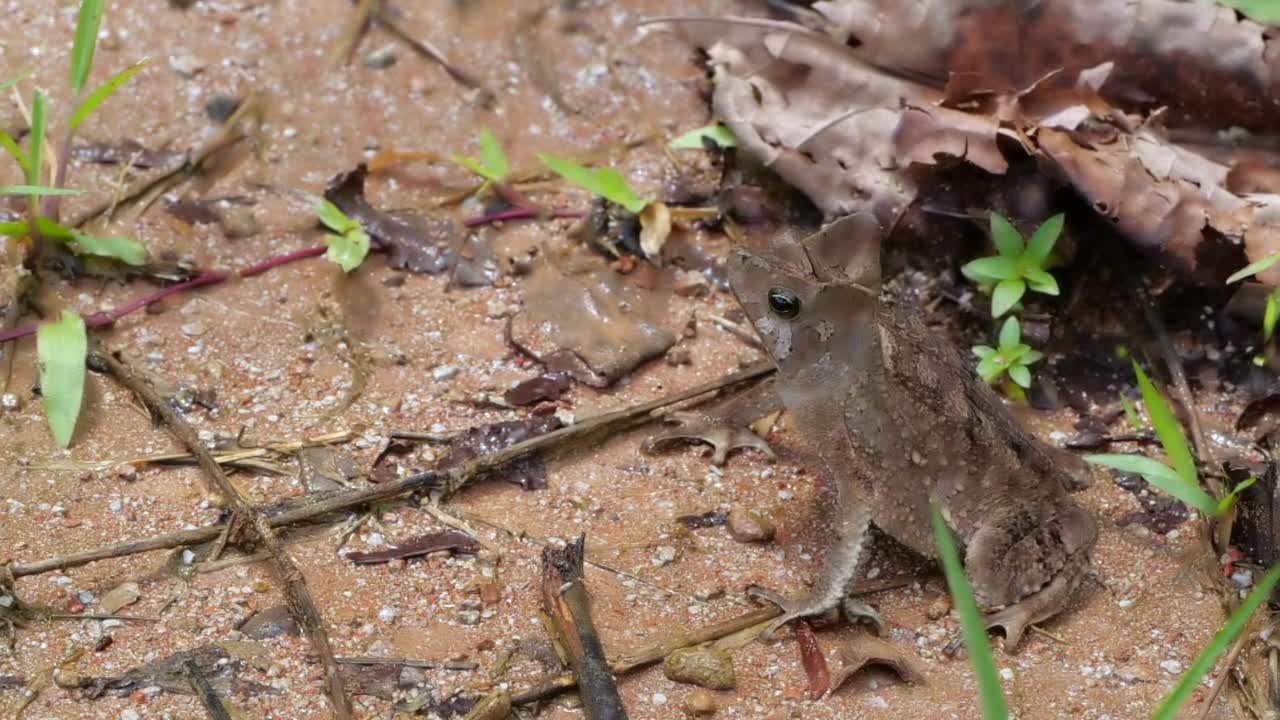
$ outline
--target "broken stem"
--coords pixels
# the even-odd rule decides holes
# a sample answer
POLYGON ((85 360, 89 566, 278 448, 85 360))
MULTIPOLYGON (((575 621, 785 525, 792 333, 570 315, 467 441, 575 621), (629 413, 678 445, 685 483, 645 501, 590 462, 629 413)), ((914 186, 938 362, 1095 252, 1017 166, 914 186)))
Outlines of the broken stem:
POLYGON ((541 592, 543 609, 550 619, 561 644, 568 652, 588 720, 626 720, 627 714, 590 612, 590 603, 583 577, 585 546, 585 533, 562 548, 546 547, 543 552, 541 592))
POLYGON ((487 215, 473 217, 462 220, 465 227, 471 228, 508 220, 539 218, 543 216, 554 218, 580 218, 585 217, 587 213, 579 210, 557 209, 545 211, 538 208, 524 207, 514 207, 487 215))
POLYGON ((88 356, 88 365, 95 370, 110 375, 130 389, 134 394, 196 458, 205 476, 262 548, 271 554, 283 586, 284 595, 293 615, 320 657, 325 670, 327 691, 336 720, 351 720, 352 710, 324 624, 301 571, 288 554, 264 516, 239 493, 209 450, 199 438, 195 429, 154 390, 141 375, 116 356, 96 349, 88 356))
MULTIPOLYGON (((419 490, 434 489, 447 496, 471 483, 476 477, 531 454, 576 442, 601 434, 613 434, 656 417, 658 411, 761 376, 773 370, 772 364, 762 363, 696 387, 626 409, 605 413, 513 445, 503 450, 488 454, 445 472, 427 471, 392 482, 330 496, 265 519, 272 528, 297 524, 331 513, 352 509, 419 490)), ((17 563, 7 568, 15 579, 84 565, 101 560, 178 547, 195 545, 216 539, 224 530, 225 524, 211 525, 141 540, 130 541, 29 563, 17 563)))

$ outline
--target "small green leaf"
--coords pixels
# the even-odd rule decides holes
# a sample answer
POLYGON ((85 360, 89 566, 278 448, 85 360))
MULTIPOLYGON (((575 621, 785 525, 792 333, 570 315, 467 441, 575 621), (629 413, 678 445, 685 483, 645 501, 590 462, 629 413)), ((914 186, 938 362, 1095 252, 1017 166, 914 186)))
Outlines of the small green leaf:
POLYGON ((1042 352, 1035 350, 1031 350, 1020 358, 1020 364, 1028 366, 1043 359, 1044 355, 1042 352))
POLYGON ((973 260, 961 267, 961 273, 974 282, 997 282, 1001 280, 1010 280, 1020 277, 1016 261, 1009 258, 994 256, 973 260))
POLYGON ((495 182, 501 182, 509 172, 509 164, 501 143, 491 130, 483 127, 480 132, 480 141, 483 161, 488 171, 493 175, 488 177, 495 182))
POLYGON ((6 222, 0 223, 0 235, 4 236, 20 238, 29 235, 29 225, 25 222, 15 221, 13 222, 6 222))
POLYGON ((75 234, 72 230, 61 225, 46 217, 36 217, 36 228, 40 235, 48 239, 63 242, 71 242, 75 240, 75 234))
POLYGON ((639 214, 652 201, 637 196, 621 174, 611 168, 588 169, 570 160, 541 153, 539 157, 546 166, 563 179, 623 207, 634 214, 639 214))
POLYGON ((70 129, 74 131, 107 99, 128 82, 150 63, 150 58, 144 58, 114 75, 96 89, 76 108, 68 122, 70 129))
POLYGON ((28 157, 13 138, 0 129, 0 147, 2 147, 12 156, 19 166, 22 172, 22 175, 25 179, 30 174, 28 169, 29 163, 28 157))
POLYGON ((1010 367, 1008 371, 1009 377, 1018 385, 1024 388, 1030 388, 1031 380, 1030 370, 1024 365, 1019 364, 1010 367))
POLYGON ((116 259, 132 266, 140 266, 146 263, 146 247, 136 240, 120 237, 98 237, 75 233, 73 241, 82 253, 96 256, 116 259))
POLYGON ((1026 291, 1026 283, 1020 279, 1014 280, 1003 280, 998 283, 992 295, 992 305, 991 312, 994 317, 1001 317, 1007 312, 1022 298, 1026 291))
POLYGON ((1186 437, 1180 424, 1164 396, 1148 378, 1136 361, 1132 361, 1148 416, 1173 467, 1187 484, 1200 490, 1195 462, 1186 437))
POLYGON ((15 185, 13 186, 0 186, 0 196, 8 195, 61 196, 78 195, 84 191, 74 189, 64 188, 60 188, 32 185, 15 185))
POLYGON ((705 149, 704 138, 723 148, 737 147, 737 139, 731 130, 722 124, 714 124, 691 130, 683 134, 670 143, 670 147, 674 149, 705 149))
POLYGON ((1280 288, 1269 293, 1265 307, 1263 320, 1264 338, 1264 342, 1270 341, 1274 333, 1278 318, 1280 317, 1280 288))
POLYGON ((82 0, 78 18, 71 58, 71 86, 73 94, 78 95, 86 85, 92 66, 98 33, 104 8, 104 0, 82 0))
POLYGON ((990 383, 999 377, 1004 371, 1006 366, 1001 363, 998 354, 994 354, 980 360, 976 370, 980 378, 985 382, 990 383))
POLYGON ((6 81, 0 82, 0 92, 7 90, 33 75, 35 71, 35 67, 33 67, 21 72, 18 76, 6 81))
POLYGON ((322 199, 317 207, 317 216, 323 225, 338 234, 344 234, 360 228, 360 224, 345 214, 332 202, 322 199))
POLYGON ((1124 393, 1119 393, 1119 399, 1126 416, 1131 426, 1136 430, 1141 431, 1143 428, 1143 423, 1138 415, 1135 407, 1132 402, 1124 393))
POLYGON ((1028 241, 1026 252, 1023 257, 1030 267, 1042 270, 1054 247, 1063 229, 1064 223, 1064 215, 1060 213, 1051 217, 1039 226, 1028 241))
POLYGON ((999 333, 999 344, 1002 349, 1007 348, 1011 348, 1021 343, 1021 330, 1019 320, 1015 317, 1009 317, 1003 324, 999 333))
POLYGON ((995 664, 983 617, 979 611, 973 591, 966 576, 950 530, 937 505, 932 505, 931 513, 936 545, 956 610, 960 617, 964 640, 976 678, 985 720, 1007 720, 1009 713, 995 664))
POLYGON ((1014 226, 1003 216, 993 211, 990 215, 990 230, 992 239, 1000 257, 1016 260, 1024 253, 1025 245, 1022 236, 1014 226))
POLYGON ((1152 485, 1194 507, 1210 517, 1217 515, 1218 503, 1197 485, 1188 485, 1175 469, 1151 458, 1139 455, 1109 454, 1098 454, 1083 457, 1088 462, 1112 468, 1120 471, 1140 474, 1152 485))
POLYGON ((41 392, 45 403, 48 422, 57 444, 64 448, 69 447, 82 403, 87 352, 87 337, 83 320, 74 312, 63 310, 58 321, 42 323, 37 330, 37 351, 40 370, 41 392))
POLYGON ((1227 278, 1227 285, 1261 273, 1280 261, 1280 251, 1267 256, 1246 266, 1227 278))
POLYGON ((343 234, 332 234, 327 237, 328 247, 325 257, 336 263, 346 272, 350 272, 359 266, 367 255, 370 245, 370 236, 362 230, 357 229, 343 234))
POLYGON ((1029 268, 1023 271, 1023 277, 1026 278, 1029 288, 1034 291, 1044 294, 1055 296, 1060 295, 1060 290, 1057 282, 1053 275, 1046 271, 1038 268, 1029 268))
POLYGON ((1236 639, 1244 629, 1255 612, 1268 599, 1280 578, 1280 564, 1269 570, 1261 581, 1229 618, 1227 622, 1200 654, 1180 679, 1174 689, 1164 699, 1153 716, 1153 720, 1175 720, 1201 683, 1204 677, 1212 670, 1218 659, 1236 639))
POLYGON ((986 345, 978 345, 971 348, 974 355, 980 359, 984 359, 996 353, 995 349, 986 345))
POLYGON ((1227 496, 1223 497, 1218 503, 1217 508, 1217 514, 1222 515, 1230 511, 1234 506, 1240 493, 1252 486, 1258 481, 1258 477, 1252 476, 1234 486, 1227 496))

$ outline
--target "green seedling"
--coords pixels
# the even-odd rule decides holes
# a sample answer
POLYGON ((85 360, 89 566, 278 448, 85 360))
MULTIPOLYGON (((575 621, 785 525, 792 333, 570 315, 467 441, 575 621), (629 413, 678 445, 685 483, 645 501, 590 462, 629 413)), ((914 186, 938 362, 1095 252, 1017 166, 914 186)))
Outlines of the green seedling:
MULTIPOLYGON (((77 253, 115 259, 133 266, 143 265, 146 260, 146 249, 142 244, 132 239, 116 237, 100 237, 84 234, 44 217, 37 217, 36 228, 40 236, 46 239, 66 245, 77 253)), ((30 223, 23 221, 0 223, 0 235, 19 238, 32 235, 30 223)))
POLYGON ((1213 668, 1219 658, 1244 630, 1252 616, 1271 595, 1280 577, 1280 564, 1269 570, 1260 582, 1241 605, 1233 612, 1227 622, 1200 654, 1180 679, 1174 689, 1164 699, 1153 716, 1153 720, 1175 720, 1186 706, 1205 677, 1213 668))
POLYGON ((1086 461, 1121 471, 1139 474, 1154 486, 1199 510, 1208 517, 1219 517, 1232 509, 1240 493, 1255 483, 1258 478, 1252 477, 1238 483, 1222 500, 1216 500, 1202 489, 1190 445, 1182 428, 1163 393, 1153 384, 1137 362, 1132 361, 1147 414, 1168 459, 1168 464, 1141 455, 1101 454, 1085 456, 1086 461))
MULTIPOLYGON (((1276 287, 1268 294, 1265 307, 1263 321, 1263 330, 1264 344, 1269 342, 1273 336, 1277 322, 1280 318, 1280 287, 1276 287)), ((1268 269, 1280 261, 1280 251, 1267 256, 1250 264, 1233 274, 1226 280, 1230 284, 1255 276, 1268 269)), ((1259 365, 1263 364, 1261 356, 1254 361, 1259 365)))
POLYGON ((973 354, 979 358, 977 373, 982 380, 990 384, 997 382, 1002 376, 1006 376, 1018 389, 1013 394, 1021 394, 1021 389, 1030 388, 1031 382, 1030 366, 1043 358, 1043 354, 1022 342, 1020 323, 1016 317, 1008 317, 1002 326, 999 336, 999 347, 995 348, 985 345, 977 345, 972 348, 973 354))
POLYGON ((74 312, 64 310, 57 321, 42 323, 37 330, 37 351, 40 373, 41 393, 44 400, 49 426, 58 445, 66 449, 70 444, 82 402, 87 354, 87 337, 83 319, 74 312))
POLYGON ((629 185, 624 177, 612 168, 589 169, 565 158, 540 153, 539 158, 548 168, 563 179, 624 208, 634 214, 639 214, 654 200, 639 197, 629 185))
POLYGON ((977 682, 983 713, 984 720, 1008 720, 1009 711, 996 667, 984 620, 978 608, 974 594, 965 574, 954 540, 938 507, 934 504, 931 508, 932 523, 937 547, 955 609, 959 615, 964 641, 977 682))
POLYGON ((483 128, 480 133, 481 159, 477 159, 462 155, 453 155, 451 159, 486 180, 486 183, 498 184, 504 182, 509 172, 509 162, 500 142, 494 134, 487 128, 483 128))
POLYGON ((674 149, 705 149, 708 141, 721 148, 732 148, 737 146, 737 139, 731 130, 722 124, 714 124, 688 131, 671 142, 670 147, 674 149))
POLYGON ((322 224, 331 231, 326 238, 328 245, 326 258, 337 264, 347 273, 357 268, 364 260, 370 248, 370 237, 361 227, 359 222, 349 217, 330 201, 322 199, 317 209, 317 215, 322 224))
POLYGON ((1045 269, 1054 246, 1063 228, 1064 218, 1061 213, 1048 219, 1026 241, 1005 217, 993 212, 990 217, 991 235, 998 252, 996 256, 980 258, 964 265, 961 269, 962 273, 992 295, 992 316, 1001 317, 1020 301, 1028 289, 1048 295, 1059 295, 1057 280, 1045 269))

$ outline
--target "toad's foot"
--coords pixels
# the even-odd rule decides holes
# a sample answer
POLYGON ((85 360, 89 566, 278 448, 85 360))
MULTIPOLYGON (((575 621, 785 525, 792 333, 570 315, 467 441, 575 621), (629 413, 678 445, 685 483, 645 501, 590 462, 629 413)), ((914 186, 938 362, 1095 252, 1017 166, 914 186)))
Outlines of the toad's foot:
POLYGON ((829 597, 811 596, 799 601, 791 601, 772 591, 761 587, 752 585, 747 588, 747 595, 754 600, 762 600, 775 605, 783 611, 782 615, 774 620, 760 633, 761 641, 769 642, 780 628, 796 620, 828 616, 838 609, 844 620, 851 624, 861 621, 868 622, 874 626, 878 635, 885 635, 886 627, 883 620, 877 611, 869 606, 851 597, 829 597))
POLYGON ((1057 576, 1044 588, 1014 604, 986 616, 985 623, 987 629, 999 628, 1005 632, 1003 645, 1005 652, 1010 653, 1015 649, 1026 629, 1055 615, 1068 603, 1075 587, 1079 583, 1077 578, 1065 573, 1057 576))
POLYGON ((774 453, 765 440, 746 427, 717 414, 692 411, 673 412, 666 418, 673 426, 657 433, 646 439, 641 447, 643 451, 651 453, 677 441, 699 440, 709 444, 713 447, 712 463, 717 466, 724 464, 730 451, 740 448, 753 448, 763 453, 772 461, 774 453))

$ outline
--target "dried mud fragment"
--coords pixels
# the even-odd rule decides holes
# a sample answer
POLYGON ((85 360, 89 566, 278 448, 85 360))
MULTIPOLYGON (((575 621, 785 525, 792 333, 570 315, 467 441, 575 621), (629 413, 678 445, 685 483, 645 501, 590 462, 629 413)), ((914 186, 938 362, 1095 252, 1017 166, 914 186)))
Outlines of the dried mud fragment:
POLYGON ((481 547, 471 535, 455 530, 444 530, 414 537, 387 550, 364 552, 351 552, 346 555, 347 559, 357 564, 373 564, 384 563, 394 559, 404 559, 424 556, 433 553, 449 551, 460 551, 466 553, 474 553, 481 547))
POLYGON ((125 140, 114 143, 88 143, 76 145, 72 150, 72 158, 79 162, 94 164, 113 165, 129 164, 136 169, 166 168, 178 165, 187 160, 187 153, 170 150, 158 150, 147 148, 133 140, 125 140))
POLYGON ((516 406, 525 406, 532 405, 545 401, 554 401, 559 399, 571 386, 570 378, 567 373, 549 373, 525 380, 504 392, 503 397, 504 401, 516 406))
POLYGON ((284 636, 299 636, 300 632, 296 621, 286 605, 281 605, 260 610, 249 617, 237 628, 245 637, 256 640, 261 640, 284 636))
MULTIPOLYGON (((450 441, 447 447, 449 453, 436 466, 437 470, 444 471, 464 464, 480 456, 493 453, 518 443, 562 427, 563 423, 553 415, 543 416, 533 416, 522 420, 501 422, 469 428, 450 441)), ((535 456, 516 461, 497 471, 496 478, 518 485, 528 491, 546 488, 546 463, 539 457, 535 456)))
POLYGON ((642 292, 627 284, 622 277, 611 271, 598 271, 568 277, 544 262, 526 285, 526 310, 513 318, 510 328, 510 340, 517 348, 539 360, 551 372, 565 372, 580 382, 596 388, 609 386, 648 360, 660 357, 676 342, 677 334, 666 326, 674 320, 665 314, 665 297, 659 292, 642 292))

